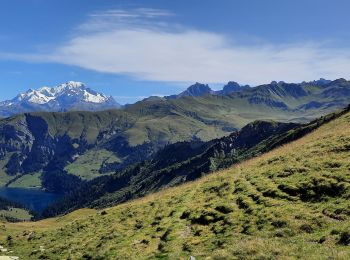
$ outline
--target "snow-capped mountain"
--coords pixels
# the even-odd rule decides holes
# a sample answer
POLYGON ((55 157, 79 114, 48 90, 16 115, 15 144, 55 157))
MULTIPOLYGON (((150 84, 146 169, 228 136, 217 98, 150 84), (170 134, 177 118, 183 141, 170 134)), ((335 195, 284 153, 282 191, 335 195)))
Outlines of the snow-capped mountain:
POLYGON ((115 108, 119 108, 120 106, 114 99, 114 98, 95 91, 89 88, 80 82, 69 81, 69 82, 53 87, 48 87, 46 86, 35 90, 30 89, 24 93, 17 95, 14 99, 0 102, 0 116, 4 117, 23 112, 46 111, 51 111, 49 112, 57 111, 80 110, 94 111, 115 108))

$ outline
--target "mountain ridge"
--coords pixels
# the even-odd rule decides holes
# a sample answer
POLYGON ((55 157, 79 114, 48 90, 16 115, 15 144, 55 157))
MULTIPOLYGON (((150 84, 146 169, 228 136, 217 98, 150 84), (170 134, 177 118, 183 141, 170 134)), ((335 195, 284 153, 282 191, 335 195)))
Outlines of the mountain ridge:
MULTIPOLYGON (((267 105, 281 109, 302 109, 307 110, 311 108, 318 108, 330 106, 337 106, 339 109, 339 104, 325 104, 323 100, 330 98, 339 103, 342 101, 336 99, 343 99, 350 96, 349 83, 344 79, 339 79, 332 81, 321 78, 321 79, 308 82, 296 83, 286 83, 282 81, 278 82, 274 81, 268 84, 259 85, 255 87, 251 87, 248 85, 241 85, 236 82, 232 81, 223 86, 222 90, 212 90, 208 84, 196 83, 190 86, 184 91, 178 94, 161 97, 151 97, 144 99, 144 102, 162 101, 167 100, 180 99, 188 97, 197 98, 208 96, 234 96, 237 98, 247 97, 250 104, 257 104, 264 103, 267 105), (310 104, 304 102, 296 108, 293 103, 287 102, 283 99, 293 99, 302 101, 307 98, 312 99, 310 104), (337 86, 327 89, 330 85, 337 86)), ((0 102, 0 116, 7 117, 16 114, 27 112, 45 112, 86 111, 98 111, 123 107, 115 101, 114 98, 95 91, 80 82, 69 81, 55 87, 42 87, 36 90, 31 89, 24 93, 18 95, 11 100, 4 101, 0 102)), ((135 105, 138 101, 134 104, 124 105, 124 109, 135 105)))

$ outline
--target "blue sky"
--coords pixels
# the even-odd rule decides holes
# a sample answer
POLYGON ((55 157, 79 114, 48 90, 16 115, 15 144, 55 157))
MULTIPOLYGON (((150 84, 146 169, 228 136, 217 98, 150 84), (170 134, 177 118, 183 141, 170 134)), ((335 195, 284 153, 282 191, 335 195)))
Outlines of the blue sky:
POLYGON ((2 0, 0 10, 0 100, 8 99, 30 88, 38 88, 45 85, 52 86, 71 80, 82 81, 92 88, 114 96, 121 103, 133 102, 144 97, 152 95, 166 95, 179 92, 196 81, 207 83, 216 88, 231 80, 246 84, 257 85, 275 80, 294 81, 312 80, 322 77, 333 79, 340 77, 350 78, 350 21, 348 17, 350 2, 345 0, 286 0, 282 1, 272 0, 157 0, 140 1, 56 0, 2 0))

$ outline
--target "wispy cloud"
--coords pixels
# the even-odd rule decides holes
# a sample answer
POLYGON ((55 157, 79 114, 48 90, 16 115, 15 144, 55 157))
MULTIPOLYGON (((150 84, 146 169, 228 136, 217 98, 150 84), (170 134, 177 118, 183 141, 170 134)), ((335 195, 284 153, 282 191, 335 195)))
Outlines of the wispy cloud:
POLYGON ((77 27, 78 33, 83 33, 109 32, 111 31, 129 28, 141 27, 144 28, 148 27, 153 29, 156 27, 164 27, 167 25, 160 19, 167 17, 173 16, 172 13, 165 10, 146 8, 138 8, 132 10, 114 9, 101 12, 92 13, 88 17, 87 21, 77 27))
POLYGON ((74 36, 67 42, 55 48, 51 53, 28 55, 7 55, 13 58, 30 60, 38 62, 54 62, 77 66, 88 69, 106 73, 122 74, 129 75, 138 79, 146 80, 176 82, 191 82, 198 81, 210 83, 224 82, 234 80, 242 83, 257 84, 268 82, 272 80, 282 80, 295 82, 323 77, 329 78, 350 77, 350 48, 344 49, 335 49, 323 44, 310 42, 299 42, 286 45, 273 44, 251 45, 242 45, 234 37, 206 31, 198 30, 181 25, 170 24, 166 19, 173 14, 164 10, 150 9, 137 9, 133 10, 112 10, 91 14, 86 22, 78 27, 74 36))
POLYGON ((106 17, 110 18, 112 17, 121 19, 126 18, 152 18, 172 15, 172 13, 168 11, 159 9, 145 8, 139 8, 129 11, 121 9, 116 9, 108 10, 103 12, 99 12, 91 14, 90 17, 101 17, 105 18, 106 17))

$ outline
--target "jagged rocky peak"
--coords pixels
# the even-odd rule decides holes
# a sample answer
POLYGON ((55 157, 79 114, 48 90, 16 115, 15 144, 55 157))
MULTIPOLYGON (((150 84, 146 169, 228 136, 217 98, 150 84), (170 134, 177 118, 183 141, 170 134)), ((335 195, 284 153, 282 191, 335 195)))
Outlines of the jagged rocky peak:
POLYGON ((212 91, 208 84, 204 84, 196 82, 196 83, 190 86, 187 90, 183 92, 184 95, 193 96, 202 96, 206 94, 210 94, 212 91))
POLYGON ((332 82, 333 81, 325 79, 323 78, 318 79, 320 80, 315 80, 308 82, 304 81, 300 84, 303 85, 309 85, 324 86, 332 82))
POLYGON ((251 86, 247 85, 242 86, 236 82, 234 81, 230 81, 223 87, 222 91, 219 91, 219 94, 225 94, 223 95, 229 94, 234 92, 238 92, 243 90, 245 89, 249 89, 250 87, 251 86))
POLYGON ((184 91, 177 95, 173 95, 165 97, 168 99, 175 99, 188 96, 191 97, 197 97, 204 96, 209 94, 213 94, 214 92, 209 86, 208 84, 204 84, 196 82, 196 83, 190 86, 184 91))
POLYGON ((278 85, 276 86, 280 85, 278 86, 283 85, 287 83, 283 81, 277 81, 279 82, 275 81, 273 81, 269 84, 272 85, 278 85))
POLYGON ((223 88, 223 91, 235 91, 240 89, 241 87, 238 83, 234 81, 232 81, 228 82, 223 88))
POLYGON ((316 80, 312 82, 316 85, 318 85, 322 86, 327 84, 331 82, 331 80, 323 79, 325 78, 321 78, 318 80, 316 80))

